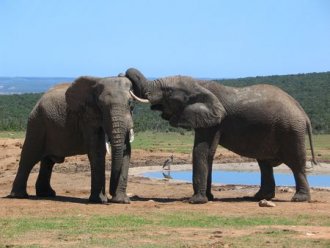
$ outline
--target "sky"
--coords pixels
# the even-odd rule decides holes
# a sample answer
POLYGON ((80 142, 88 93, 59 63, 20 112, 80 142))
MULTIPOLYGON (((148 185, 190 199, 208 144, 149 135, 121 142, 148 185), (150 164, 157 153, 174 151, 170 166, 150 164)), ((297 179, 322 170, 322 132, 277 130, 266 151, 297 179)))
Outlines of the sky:
POLYGON ((77 77, 82 75, 105 76, 114 76, 130 67, 135 67, 148 77, 160 77, 174 75, 186 75, 202 78, 234 78, 252 76, 277 75, 330 71, 330 1, 324 0, 160 0, 0 0, 0 76, 53 77, 77 77))

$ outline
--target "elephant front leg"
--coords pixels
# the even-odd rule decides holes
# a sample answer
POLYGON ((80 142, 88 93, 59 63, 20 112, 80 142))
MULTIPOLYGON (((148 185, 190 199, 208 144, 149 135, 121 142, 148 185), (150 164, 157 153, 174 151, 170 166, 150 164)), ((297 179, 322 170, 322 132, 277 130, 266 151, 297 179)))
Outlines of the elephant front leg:
POLYGON ((89 199, 90 202, 95 203, 107 203, 108 201, 105 191, 105 146, 105 142, 104 135, 98 135, 97 138, 93 139, 90 144, 90 148, 88 153, 88 157, 91 165, 91 193, 89 199))
POLYGON ((206 194, 209 201, 213 201, 214 199, 214 197, 211 191, 212 181, 212 171, 213 161, 216 150, 219 143, 220 137, 220 130, 217 129, 217 127, 214 128, 209 130, 210 135, 208 136, 211 137, 210 143, 210 147, 208 155, 208 168, 207 183, 206 194))
MULTIPOLYGON (((194 194, 189 201, 190 203, 199 204, 208 202, 207 191, 207 187, 209 174, 208 161, 209 147, 208 143, 203 137, 204 132, 200 132, 196 131, 195 134, 195 141, 193 151, 193 184, 194 194)), ((210 189, 209 191, 208 193, 210 193, 210 189)))
POLYGON ((120 203, 129 204, 130 200, 126 193, 128 177, 128 173, 131 154, 131 146, 129 142, 126 145, 126 149, 124 149, 123 158, 123 163, 121 169, 119 178, 118 183, 119 184, 115 185, 116 182, 113 180, 111 180, 110 185, 110 190, 112 197, 111 202, 116 203, 120 203))

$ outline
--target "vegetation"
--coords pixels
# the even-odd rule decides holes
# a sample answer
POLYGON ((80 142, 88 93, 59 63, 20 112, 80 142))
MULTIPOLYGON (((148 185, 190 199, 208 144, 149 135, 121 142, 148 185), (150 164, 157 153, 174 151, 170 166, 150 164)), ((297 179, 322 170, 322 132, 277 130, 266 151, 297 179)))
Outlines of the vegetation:
POLYGON ((134 142, 132 143, 133 149, 140 149, 152 151, 162 151, 169 152, 186 153, 190 154, 192 152, 193 142, 194 137, 192 132, 188 132, 180 134, 175 132, 155 132, 148 131, 142 132, 137 133, 134 142))
POLYGON ((36 246, 40 244, 55 246, 66 245, 73 247, 87 247, 91 246, 104 247, 131 247, 134 243, 134 247, 186 247, 203 245, 207 247, 219 239, 230 247, 263 247, 271 245, 270 247, 297 247, 297 242, 301 241, 302 247, 326 247, 330 244, 329 240, 302 238, 302 233, 289 227, 296 226, 317 226, 330 227, 329 219, 319 216, 298 215, 296 218, 275 216, 268 214, 264 216, 229 216, 209 215, 203 212, 196 212, 168 211, 160 213, 156 211, 146 211, 135 214, 130 213, 117 215, 64 216, 42 217, 9 217, 0 219, 0 227, 2 231, 0 235, 0 243, 7 247, 17 245, 36 246), (234 236, 228 235, 233 232, 242 233, 234 236), (251 232, 250 230, 258 228, 258 231, 251 232))
POLYGON ((297 100, 302 106, 312 121, 312 125, 315 133, 330 133, 330 72, 324 73, 315 73, 291 75, 277 76, 255 77, 237 79, 217 80, 225 85, 232 86, 246 86, 256 84, 265 83, 275 85, 287 92, 297 100))
MULTIPOLYGON (((311 119, 313 127, 315 133, 330 133, 330 72, 324 73, 314 73, 293 75, 243 78, 239 79, 232 79, 216 80, 220 83, 231 86, 245 86, 260 83, 267 83, 275 85, 281 88, 298 100, 311 119)), ((0 95, 0 130, 12 131, 25 130, 28 116, 29 113, 42 94, 24 94, 20 95, 0 95)), ((149 111, 149 106, 137 104, 134 111, 134 122, 136 132, 151 130, 152 131, 163 131, 167 132, 172 131, 182 133, 186 132, 182 129, 173 128, 169 126, 168 122, 161 119, 158 112, 149 111)))
POLYGON ((39 92, 38 94, 2 95, 0 97, 0 130, 7 131, 21 131, 26 129, 26 125, 29 114, 36 103, 41 96, 39 92))

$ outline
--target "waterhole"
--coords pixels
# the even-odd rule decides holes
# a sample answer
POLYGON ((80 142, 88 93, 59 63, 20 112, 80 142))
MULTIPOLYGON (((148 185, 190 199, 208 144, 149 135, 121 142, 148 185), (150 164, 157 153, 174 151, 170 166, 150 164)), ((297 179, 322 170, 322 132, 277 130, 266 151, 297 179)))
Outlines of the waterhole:
MULTIPOLYGON (((260 172, 250 171, 236 171, 218 170, 214 170, 212 174, 212 183, 223 184, 251 185, 260 185, 260 172)), ((143 174, 145 177, 161 179, 164 178, 179 180, 183 181, 192 182, 192 170, 176 171, 163 171, 148 172, 143 174)), ((317 174, 313 175, 307 175, 308 181, 311 187, 330 187, 330 174, 317 174)), ((277 186, 294 186, 295 184, 294 178, 292 173, 274 173, 275 181, 277 186)))

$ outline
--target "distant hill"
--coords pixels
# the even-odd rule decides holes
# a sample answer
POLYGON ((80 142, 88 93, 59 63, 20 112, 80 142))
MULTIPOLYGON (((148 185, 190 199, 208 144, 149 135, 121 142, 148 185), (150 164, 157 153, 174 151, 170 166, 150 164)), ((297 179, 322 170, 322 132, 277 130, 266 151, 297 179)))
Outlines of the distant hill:
MULTIPOLYGON (((314 133, 330 133, 330 71, 323 73, 314 73, 279 76, 253 77, 234 79, 224 79, 216 81, 225 85, 238 87, 261 83, 266 83, 278 86, 297 99, 311 119, 314 133)), ((22 94, 20 95, 0 95, 0 130, 25 130, 28 114, 42 94, 22 94)), ((136 104, 134 112, 134 123, 136 131, 144 131, 148 130, 161 131, 174 131, 183 132, 183 130, 170 127, 168 123, 159 117, 160 113, 156 112, 150 111, 148 105, 136 104)))
POLYGON ((322 73, 314 73, 290 75, 278 76, 252 77, 238 79, 218 80, 217 81, 225 85, 232 86, 246 86, 256 84, 265 83, 274 85, 284 90, 296 99, 302 106, 312 121, 312 125, 315 133, 330 133, 330 72, 326 72, 322 73))

